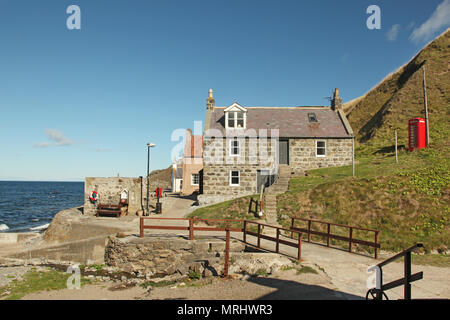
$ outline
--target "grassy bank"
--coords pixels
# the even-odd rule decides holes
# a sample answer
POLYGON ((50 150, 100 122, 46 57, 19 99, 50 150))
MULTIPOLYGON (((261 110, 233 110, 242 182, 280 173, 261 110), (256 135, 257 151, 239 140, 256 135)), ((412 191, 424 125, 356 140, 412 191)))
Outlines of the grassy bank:
MULTIPOLYGON (((59 290, 67 288, 67 280, 72 275, 51 269, 46 271, 37 271, 36 269, 32 269, 23 276, 20 280, 16 279, 12 280, 10 284, 7 286, 0 288, 0 299, 13 300, 18 300, 29 294, 42 291, 59 290)), ((86 279, 85 277, 81 277, 80 285, 82 286, 91 283, 90 279, 86 279)))
MULTIPOLYGON (((252 197, 255 201, 259 201, 259 195, 252 195, 239 198, 200 208, 194 211, 188 216, 189 218, 210 219, 235 219, 256 220, 258 219, 253 212, 250 212, 249 207, 250 202, 252 197)), ((236 223, 231 223, 231 226, 236 227, 242 227, 242 224, 236 223)), ((216 222, 210 224, 218 226, 224 226, 224 223, 216 222)))
MULTIPOLYGON (((383 155, 363 154, 356 167, 356 177, 351 177, 351 167, 328 168, 310 171, 307 177, 291 179, 290 187, 287 193, 278 196, 278 215, 282 224, 288 226, 290 221, 281 217, 289 216, 310 218, 380 230, 380 239, 383 250, 398 251, 417 242, 424 243, 427 251, 436 250, 445 251, 450 243, 449 190, 450 180, 449 161, 444 155, 437 153, 432 148, 413 153, 401 152, 398 165, 392 154, 383 155)), ((360 232, 355 236, 368 240, 373 240, 373 233, 360 232)), ((340 233, 349 231, 336 228, 333 232, 340 233)))

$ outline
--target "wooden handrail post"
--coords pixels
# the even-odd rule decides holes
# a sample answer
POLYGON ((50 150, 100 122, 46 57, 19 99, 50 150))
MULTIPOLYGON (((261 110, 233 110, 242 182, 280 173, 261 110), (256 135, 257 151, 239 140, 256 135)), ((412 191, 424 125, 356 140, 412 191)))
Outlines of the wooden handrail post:
POLYGON ((230 235, 229 224, 228 222, 226 225, 226 240, 225 255, 224 274, 225 277, 228 277, 229 261, 230 240, 230 235))
POLYGON ((301 261, 301 253, 302 237, 302 233, 298 233, 298 261, 301 261))
POLYGON ((327 225, 327 247, 331 246, 330 245, 330 234, 331 226, 329 222, 327 225))
POLYGON ((244 220, 243 233, 243 242, 246 243, 246 232, 247 222, 248 221, 244 220))
POLYGON ((278 228, 276 228, 276 253, 279 253, 279 245, 280 229, 278 228))
POLYGON ((144 220, 141 216, 140 221, 140 238, 143 238, 144 236, 144 220))
POLYGON ((189 219, 189 240, 194 240, 194 232, 193 223, 193 219, 189 219))
POLYGON ((260 248, 260 240, 261 228, 261 224, 258 224, 258 228, 257 239, 257 247, 260 248))
POLYGON ((308 242, 311 242, 311 225, 312 221, 310 220, 308 220, 308 242))
MULTIPOLYGON (((291 230, 294 228, 294 218, 291 218, 291 230)), ((293 232, 291 231, 291 236, 292 240, 294 237, 293 236, 293 232)))
MULTIPOLYGON (((379 250, 378 246, 376 247, 375 248, 375 259, 377 259, 379 254, 379 250)), ((375 243, 377 246, 378 242, 378 233, 380 232, 376 231, 375 234, 375 243)))
POLYGON ((352 252, 352 239, 353 229, 354 228, 350 227, 349 232, 349 252, 352 252))
POLYGON ((409 251, 405 253, 404 262, 404 277, 405 281, 404 286, 404 299, 407 300, 411 300, 411 285, 410 281, 411 273, 411 252, 409 251))

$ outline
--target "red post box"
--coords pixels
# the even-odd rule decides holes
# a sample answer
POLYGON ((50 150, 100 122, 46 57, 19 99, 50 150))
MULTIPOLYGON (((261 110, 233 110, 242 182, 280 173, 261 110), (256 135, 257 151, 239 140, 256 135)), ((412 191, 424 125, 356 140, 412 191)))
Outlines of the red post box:
POLYGON ((426 124, 425 119, 421 118, 414 118, 409 120, 408 126, 409 136, 409 151, 414 151, 412 150, 424 148, 426 147, 426 124))

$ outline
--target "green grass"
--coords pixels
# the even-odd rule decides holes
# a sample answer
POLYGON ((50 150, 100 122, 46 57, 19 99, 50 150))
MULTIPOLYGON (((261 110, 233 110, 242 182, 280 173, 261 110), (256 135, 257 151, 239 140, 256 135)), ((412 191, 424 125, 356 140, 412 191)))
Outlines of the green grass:
MULTIPOLYGON (((210 219, 225 219, 248 220, 258 220, 253 213, 248 213, 249 209, 250 197, 258 201, 259 199, 259 195, 252 195, 239 198, 200 208, 194 211, 188 216, 189 218, 210 219)), ((220 227, 224 227, 226 223, 222 222, 209 222, 209 224, 220 227)), ((242 223, 234 222, 229 225, 232 227, 242 227, 242 223)))
MULTIPOLYGON (((356 168, 356 177, 352 177, 350 167, 341 167, 311 170, 307 177, 291 179, 289 191, 277 197, 279 218, 284 215, 302 217, 309 217, 314 219, 380 230, 380 241, 383 250, 398 251, 418 242, 424 242, 427 252, 440 248, 448 248, 450 244, 450 218, 449 213, 450 203, 449 199, 450 189, 450 162, 446 156, 429 147, 417 152, 400 152, 398 165, 392 155, 362 155, 356 168)), ((360 239, 374 241, 373 233, 357 231, 354 236, 360 239)), ((332 233, 348 236, 348 229, 332 227, 332 233)), ((325 227, 313 224, 313 230, 326 232, 325 227)), ((356 250, 374 252, 369 247, 356 246, 356 250)), ((289 227, 290 219, 279 221, 284 227, 289 227)), ((346 247, 347 244, 332 240, 331 244, 346 247)), ((313 240, 324 241, 318 237, 313 237, 313 240)))
MULTIPOLYGON (((31 270, 25 274, 21 280, 14 280, 7 286, 0 288, 0 298, 5 298, 8 300, 18 300, 28 294, 42 291, 59 290, 67 288, 67 280, 70 276, 70 274, 57 271, 54 270, 42 271, 31 270)), ((82 277, 81 280, 81 286, 91 283, 89 279, 82 277)))
POLYGON ((306 266, 301 266, 301 268, 297 268, 297 272, 296 273, 297 275, 310 273, 311 274, 318 274, 318 272, 314 269, 312 267, 306 266))
POLYGON ((156 282, 154 281, 147 281, 139 285, 142 287, 145 288, 151 287, 153 288, 164 287, 176 284, 178 282, 175 280, 164 280, 156 282))

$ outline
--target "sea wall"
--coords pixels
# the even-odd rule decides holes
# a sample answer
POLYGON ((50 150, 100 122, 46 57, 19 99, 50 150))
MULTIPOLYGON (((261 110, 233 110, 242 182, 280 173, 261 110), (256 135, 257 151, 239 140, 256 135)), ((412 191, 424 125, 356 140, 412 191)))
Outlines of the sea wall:
POLYGON ((145 196, 146 192, 145 185, 145 181, 143 181, 139 178, 115 177, 86 177, 85 181, 84 202, 84 215, 96 215, 96 210, 94 204, 90 202, 90 198, 92 191, 97 191, 99 196, 97 203, 118 205, 120 201, 120 194, 125 188, 128 192, 128 215, 135 215, 137 211, 141 209, 141 202, 145 205, 145 196), (142 182, 142 190, 143 196, 141 200, 141 182, 142 182))

